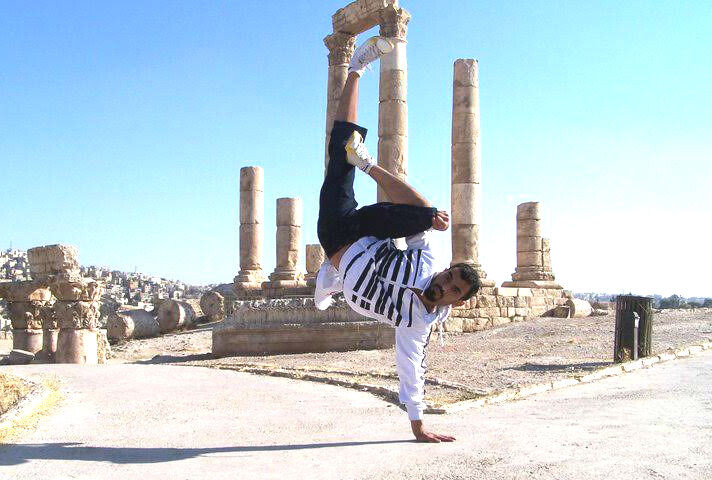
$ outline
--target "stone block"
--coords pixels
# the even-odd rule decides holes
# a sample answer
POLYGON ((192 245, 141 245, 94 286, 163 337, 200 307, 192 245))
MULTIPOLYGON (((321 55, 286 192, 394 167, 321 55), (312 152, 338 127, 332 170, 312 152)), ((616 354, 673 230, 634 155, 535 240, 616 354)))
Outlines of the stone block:
POLYGON ((361 33, 366 30, 378 24, 377 13, 381 10, 389 6, 398 7, 398 0, 357 0, 336 11, 332 16, 332 26, 334 32, 341 32, 355 34, 361 33))
POLYGON ((241 224, 247 224, 264 223, 264 193, 260 190, 246 190, 240 192, 240 197, 239 210, 240 208, 239 220, 241 224))
POLYGON ((534 266, 541 267, 542 263, 542 255, 540 251, 534 252, 517 252, 517 266, 534 266))
POLYGON ((32 248, 27 251, 28 261, 30 264, 30 272, 36 280, 41 280, 46 278, 50 275, 54 275, 62 273, 79 271, 78 255, 78 251, 75 246, 58 244, 32 248))
POLYGON ((542 251, 542 238, 535 236, 518 236, 516 244, 517 244, 517 252, 523 252, 542 251))
POLYGON ((457 59, 454 63, 453 84, 457 87, 478 87, 478 62, 474 59, 457 59))
POLYGON ((546 306, 547 304, 547 298, 545 297, 539 297, 535 296, 531 298, 531 306, 546 306))
POLYGON ((527 299, 528 297, 516 296, 518 297, 514 297, 514 306, 517 307, 524 307, 524 308, 528 306, 527 299))
POLYGON ((85 278, 63 279, 59 278, 51 284, 50 288, 55 297, 59 300, 64 301, 78 301, 91 302, 99 300, 104 290, 103 285, 95 280, 90 278, 85 278))
POLYGON ((500 307, 488 307, 486 308, 482 308, 480 309, 480 313, 489 318, 493 318, 501 316, 500 315, 500 307))
POLYGON ((479 120, 474 113, 453 113, 452 128, 452 143, 475 143, 480 134, 480 127, 479 120))
POLYGON ((477 295, 477 305, 479 308, 492 307, 498 306, 498 301, 496 296, 492 295, 477 295))
POLYGON ((9 302, 25 302, 36 301, 45 302, 51 300, 51 292, 47 284, 43 282, 33 281, 24 281, 20 282, 6 282, 0 283, 0 298, 4 298, 9 302))
POLYGON ((43 349, 43 331, 36 329, 12 329, 13 337, 12 335, 13 343, 13 349, 22 350, 35 354, 43 349))
POLYGON ((58 324, 60 329, 92 329, 96 328, 97 323, 99 316, 99 306, 98 302, 86 302, 64 301, 59 301, 55 303, 55 308, 58 324))
POLYGON ((453 184, 462 183, 475 183, 480 184, 481 177, 479 157, 479 145, 470 141, 465 143, 456 143, 451 146, 451 181, 453 184))
POLYGON ((449 317, 443 324, 444 330, 447 332, 463 332, 463 318, 457 318, 449 317))
POLYGON ((278 228, 282 226, 301 226, 303 221, 302 210, 302 203, 301 198, 295 197, 297 198, 279 198, 276 200, 277 218, 276 224, 278 228))
POLYGON ((264 228, 262 224, 241 224, 239 227, 239 241, 240 267, 244 270, 261 270, 261 264, 263 240, 263 230, 264 228))
POLYGON ((381 72, 379 82, 379 101, 398 101, 407 102, 407 73, 405 70, 397 69, 390 69, 381 72))
POLYGON ((517 315, 516 311, 519 310, 514 307, 507 307, 507 317, 513 317, 517 315))
POLYGON ((96 331, 85 329, 61 329, 58 336, 55 358, 56 363, 85 364, 98 364, 98 344, 96 331))
POLYGON ((517 288, 497 287, 495 289, 495 295, 513 297, 517 296, 517 288))
POLYGON ((507 317, 496 317, 492 318, 492 326, 496 327, 510 323, 511 323, 511 319, 507 317))
POLYGON ((13 329, 42 329, 42 323, 41 308, 45 302, 8 302, 8 313, 13 329))
POLYGON ((396 135, 407 136, 408 132, 408 110, 406 102, 391 100, 379 102, 378 123, 378 133, 379 137, 389 135, 396 135))
POLYGON ((536 316, 536 317, 544 315, 548 310, 549 309, 545 306, 532 306, 530 310, 532 316, 536 316))
POLYGON ((473 225, 477 225, 481 223, 481 212, 479 208, 481 196, 481 188, 479 184, 473 183, 453 183, 451 186, 451 204, 453 207, 451 214, 453 225, 464 224, 473 225))
POLYGON ((470 263, 476 261, 478 257, 478 245, 479 227, 475 225, 452 224, 452 249, 453 263, 470 263))
POLYGON ((468 114, 477 114, 478 106, 477 87, 473 86, 462 86, 454 85, 453 90, 453 114, 459 114, 463 113, 468 114))
POLYGON ((518 205, 517 210, 517 220, 531 219, 535 219, 537 220, 541 219, 538 202, 526 202, 518 205))
POLYGON ((306 247, 306 269, 308 274, 316 274, 324 261, 326 260, 325 252, 320 244, 307 244, 306 247))
POLYGON ((386 137, 379 137, 378 142, 378 165, 395 175, 402 178, 406 178, 406 169, 408 165, 408 139, 407 135, 393 135, 386 137))
POLYGON ((240 191, 264 191, 264 171, 261 167, 255 166, 249 166, 240 168, 240 191))
POLYGON ((536 219, 527 219, 523 220, 517 220, 517 237, 541 237, 541 231, 540 220, 536 219))
POLYGON ((514 307, 515 305, 515 297, 505 296, 499 296, 497 297, 498 301, 498 306, 503 307, 514 307))

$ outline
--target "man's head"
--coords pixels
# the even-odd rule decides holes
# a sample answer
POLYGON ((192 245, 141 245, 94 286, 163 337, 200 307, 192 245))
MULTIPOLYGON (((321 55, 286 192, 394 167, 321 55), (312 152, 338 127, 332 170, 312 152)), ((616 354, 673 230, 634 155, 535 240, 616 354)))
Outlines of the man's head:
POLYGON ((430 302, 435 305, 452 305, 457 306, 461 305, 478 291, 480 287, 480 279, 475 269, 468 264, 462 263, 458 263, 453 265, 449 268, 435 275, 427 289, 423 292, 423 296, 430 302))

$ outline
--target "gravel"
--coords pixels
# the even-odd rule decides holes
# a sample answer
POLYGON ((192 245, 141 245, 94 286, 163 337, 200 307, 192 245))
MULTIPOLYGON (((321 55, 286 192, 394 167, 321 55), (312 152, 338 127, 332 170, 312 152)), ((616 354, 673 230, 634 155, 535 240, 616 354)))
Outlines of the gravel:
MULTIPOLYGON (((506 389, 578 376, 612 364, 615 318, 613 311, 605 316, 576 319, 536 318, 479 332, 462 334, 446 333, 443 347, 434 332, 427 350, 426 402, 442 404, 489 394, 506 389)), ((334 381, 347 384, 353 382, 397 390, 394 349, 302 354, 211 358, 211 324, 198 330, 166 335, 154 339, 136 340, 114 347, 111 362, 147 361, 151 363, 169 363, 244 370, 255 372, 300 377, 307 373, 309 380, 334 381)), ((652 349, 655 354, 712 339, 712 309, 664 310, 654 314, 652 349)))

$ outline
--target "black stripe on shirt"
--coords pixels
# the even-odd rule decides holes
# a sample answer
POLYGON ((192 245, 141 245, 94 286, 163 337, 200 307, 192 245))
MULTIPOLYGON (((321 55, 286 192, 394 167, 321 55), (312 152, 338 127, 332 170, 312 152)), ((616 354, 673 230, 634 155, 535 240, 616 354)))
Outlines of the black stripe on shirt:
POLYGON ((406 256, 407 254, 407 256, 402 284, 410 285, 410 281, 409 279, 411 271, 412 265, 412 258, 413 250, 408 250, 406 256))
POLYGON ((366 252, 362 251, 355 256, 353 258, 349 263, 346 269, 343 277, 344 279, 345 280, 350 268, 352 267, 356 260, 362 256, 362 255, 366 252))
POLYGON ((412 314, 413 300, 414 292, 411 291, 410 303, 409 308, 409 314, 408 325, 406 326, 411 327, 412 325, 412 314))
POLYGON ((356 284, 353 289, 354 292, 358 292, 360 287, 368 273, 370 269, 372 264, 374 263, 373 259, 370 259, 366 266, 363 270, 356 284))
POLYGON ((415 280, 417 279, 418 275, 421 257, 422 251, 423 250, 419 249, 417 251, 417 258, 415 270, 414 274, 414 278, 413 285, 415 284, 415 280))
POLYGON ((379 282, 378 281, 378 276, 374 270, 371 275, 370 279, 366 287, 363 292, 363 296, 371 300, 372 300, 379 282))
POLYGON ((399 251, 397 257, 398 257, 396 261, 393 269, 393 273, 391 277, 392 282, 393 281, 397 281, 397 279, 400 268, 405 256, 404 253, 399 251))

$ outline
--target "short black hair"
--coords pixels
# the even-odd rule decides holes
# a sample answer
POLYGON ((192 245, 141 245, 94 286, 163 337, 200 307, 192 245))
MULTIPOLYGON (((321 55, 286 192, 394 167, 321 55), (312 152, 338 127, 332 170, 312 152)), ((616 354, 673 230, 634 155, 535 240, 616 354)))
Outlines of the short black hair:
POLYGON ((480 280, 479 275, 475 269, 469 264, 465 263, 458 263, 449 267, 452 269, 459 268, 460 270, 461 279, 467 281, 470 285, 470 289, 465 293, 461 299, 461 301, 467 300, 474 296, 480 288, 480 280))

